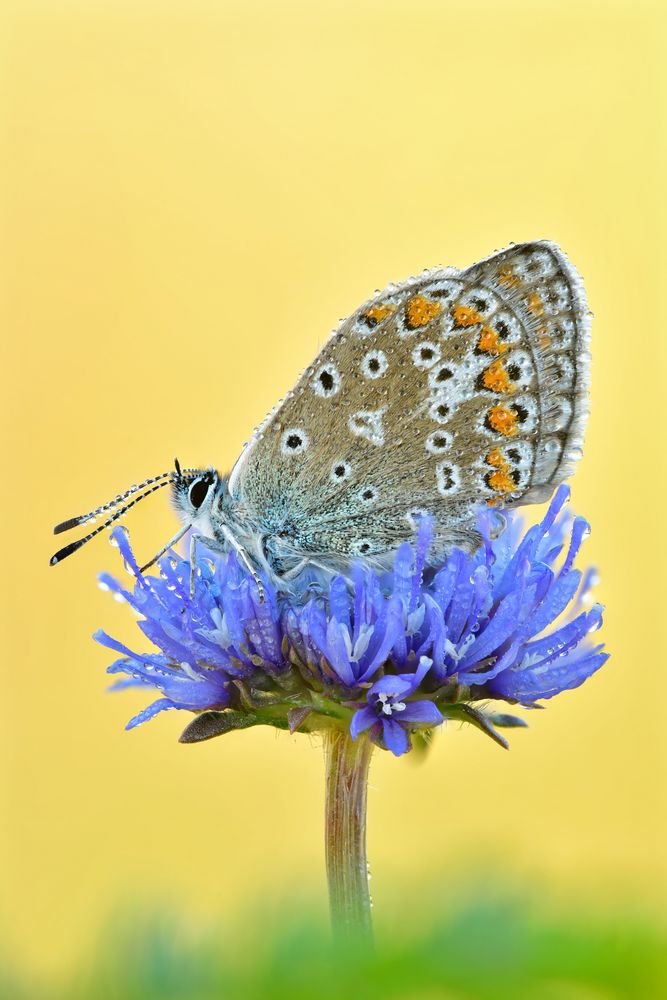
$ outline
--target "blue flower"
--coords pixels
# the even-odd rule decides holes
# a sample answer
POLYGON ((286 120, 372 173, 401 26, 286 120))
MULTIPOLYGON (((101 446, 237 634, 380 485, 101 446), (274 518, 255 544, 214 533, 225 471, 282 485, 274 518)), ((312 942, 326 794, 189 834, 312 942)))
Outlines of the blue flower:
POLYGON ((416 690, 433 662, 426 657, 421 657, 419 666, 414 674, 385 675, 372 686, 367 695, 367 705, 354 713, 350 725, 350 733, 355 740, 362 732, 370 730, 372 739, 398 756, 410 750, 409 730, 423 727, 432 727, 444 723, 443 716, 434 703, 428 700, 406 701, 416 690))
POLYGON ((606 662, 607 654, 589 637, 602 623, 602 607, 588 602, 594 573, 573 568, 576 557, 589 528, 584 518, 567 515, 568 487, 560 486, 541 522, 522 533, 521 519, 510 513, 506 529, 497 537, 497 516, 486 511, 478 521, 483 543, 473 555, 455 549, 442 566, 430 567, 427 558, 433 530, 428 518, 421 519, 414 545, 401 545, 389 573, 353 564, 348 578, 314 581, 299 595, 278 594, 265 579, 265 601, 261 604, 254 581, 234 555, 199 556, 194 597, 190 596, 190 563, 171 551, 159 562, 159 576, 141 575, 123 528, 111 534, 135 583, 129 590, 105 573, 100 584, 131 605, 139 616, 138 627, 157 650, 147 654, 135 652, 100 631, 95 638, 121 655, 108 670, 125 676, 115 687, 140 686, 159 691, 161 697, 129 722, 130 728, 169 708, 206 714, 205 723, 188 726, 190 740, 260 723, 312 732, 329 726, 350 727, 354 736, 367 731, 373 740, 398 755, 409 750, 412 730, 436 726, 448 718, 473 722, 504 743, 492 727, 520 723, 510 717, 485 715, 478 704, 494 698, 528 707, 580 684, 606 662))

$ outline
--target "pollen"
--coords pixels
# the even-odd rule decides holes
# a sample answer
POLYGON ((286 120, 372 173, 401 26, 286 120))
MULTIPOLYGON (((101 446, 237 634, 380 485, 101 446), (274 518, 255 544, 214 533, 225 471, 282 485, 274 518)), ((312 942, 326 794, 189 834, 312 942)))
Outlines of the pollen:
POLYGON ((485 388, 490 391, 500 393, 502 392, 509 393, 515 392, 515 388, 512 383, 508 372, 500 361, 494 361, 482 374, 482 383, 485 388))
POLYGON ((542 316, 544 312, 544 308, 542 300, 539 294, 533 291, 526 300, 526 308, 531 315, 538 317, 542 316))
POLYGON ((373 306, 363 313, 363 317, 375 325, 381 322, 395 311, 395 306, 390 304, 382 305, 373 306))
POLYGON ((420 295, 414 295, 408 302, 406 308, 406 321, 408 326, 413 329, 425 326, 432 320, 440 314, 442 308, 440 303, 426 298, 420 295))
POLYGON ((461 327, 467 327, 475 325, 479 323, 483 323, 483 316, 475 309, 465 306, 458 305, 454 308, 452 313, 455 325, 461 327))
POLYGON ((499 405, 492 408, 487 415, 487 421, 489 426, 495 431, 506 436, 514 436, 517 432, 517 415, 515 411, 503 406, 499 405))
POLYGON ((510 290, 514 289, 521 284, 521 280, 513 271, 511 267, 507 266, 500 269, 497 276, 498 283, 510 290))
POLYGON ((488 326, 484 326, 481 333, 477 346, 478 350, 482 352, 497 356, 503 353, 507 350, 507 345, 502 343, 499 338, 498 333, 492 328, 488 326))

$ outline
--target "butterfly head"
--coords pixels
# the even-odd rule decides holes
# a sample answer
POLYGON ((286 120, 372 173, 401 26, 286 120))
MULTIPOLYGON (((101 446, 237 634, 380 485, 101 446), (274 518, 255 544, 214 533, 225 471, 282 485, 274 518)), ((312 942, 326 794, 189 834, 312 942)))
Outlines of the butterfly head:
POLYGON ((225 494, 226 481, 213 469, 182 469, 176 459, 175 469, 150 478, 132 486, 112 499, 89 512, 63 521, 54 527, 54 533, 58 534, 80 526, 89 525, 102 517, 102 522, 87 534, 63 547, 50 560, 51 565, 55 565, 81 548, 106 528, 110 528, 137 504, 165 486, 171 486, 173 503, 184 524, 178 533, 142 568, 142 572, 150 566, 191 528, 204 535, 211 536, 212 514, 213 505, 225 494))
POLYGON ((210 535, 211 515, 213 505, 224 490, 224 481, 216 470, 210 469, 191 471, 187 474, 178 475, 172 482, 172 502, 178 514, 184 523, 192 526, 201 534, 210 535))

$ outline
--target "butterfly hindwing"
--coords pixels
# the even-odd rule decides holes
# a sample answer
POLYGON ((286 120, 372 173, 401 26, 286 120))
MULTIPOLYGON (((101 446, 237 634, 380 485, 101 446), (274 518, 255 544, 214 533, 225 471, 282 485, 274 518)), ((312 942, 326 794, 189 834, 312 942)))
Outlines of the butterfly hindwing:
POLYGON ((334 334, 282 404, 263 422, 232 472, 229 491, 262 535, 275 537, 274 555, 323 557, 382 556, 414 533, 415 515, 425 511, 434 517, 441 549, 471 542, 475 515, 484 503, 496 508, 544 499, 565 475, 580 446, 585 413, 588 364, 586 307, 579 279, 558 247, 541 241, 512 247, 467 269, 434 271, 387 288, 359 308, 334 334))

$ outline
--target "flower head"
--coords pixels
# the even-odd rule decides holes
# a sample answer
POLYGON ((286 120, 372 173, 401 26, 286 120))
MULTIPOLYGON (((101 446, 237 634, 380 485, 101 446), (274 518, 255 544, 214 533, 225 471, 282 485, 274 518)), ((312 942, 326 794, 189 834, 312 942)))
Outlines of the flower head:
POLYGON ((159 576, 141 575, 123 528, 111 534, 136 582, 130 591, 104 573, 99 582, 139 612, 139 628, 159 651, 138 654, 100 631, 96 639, 122 655, 108 669, 125 677, 116 686, 146 686, 163 695, 128 723, 130 729, 165 709, 185 709, 199 714, 181 738, 189 742, 257 724, 313 731, 333 726, 349 728, 354 738, 366 731, 374 742, 398 755, 409 751, 411 731, 440 725, 447 717, 472 722, 506 746, 495 726, 522 724, 520 719, 483 713, 478 704, 493 698, 530 707, 567 689, 577 687, 604 663, 608 655, 588 637, 602 622, 601 606, 586 606, 593 575, 572 567, 588 528, 584 519, 563 512, 570 490, 559 487, 542 521, 522 534, 521 520, 511 514, 506 530, 496 538, 491 515, 480 516, 481 547, 472 556, 456 549, 440 568, 427 568, 431 523, 422 518, 414 545, 403 544, 396 555, 392 572, 379 573, 359 565, 352 566, 349 577, 312 585, 297 597, 279 594, 265 581, 266 601, 260 602, 255 583, 233 554, 199 558, 194 597, 190 596, 190 562, 171 552, 159 562, 159 576))

